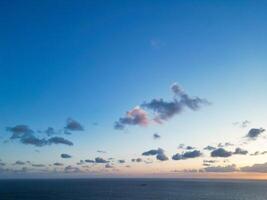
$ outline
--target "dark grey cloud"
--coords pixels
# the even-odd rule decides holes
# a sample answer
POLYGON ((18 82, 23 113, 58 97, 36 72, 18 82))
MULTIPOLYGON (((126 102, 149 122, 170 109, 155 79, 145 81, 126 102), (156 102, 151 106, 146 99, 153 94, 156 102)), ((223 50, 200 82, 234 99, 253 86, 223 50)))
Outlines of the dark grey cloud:
POLYGON ((263 155, 267 154, 267 151, 259 152, 261 151, 257 151, 252 154, 249 155, 253 156, 263 155))
POLYGON ((119 120, 115 122, 114 127, 114 128, 119 130, 124 129, 126 125, 135 125, 146 126, 149 122, 149 120, 146 112, 142 109, 138 107, 137 107, 129 111, 128 111, 124 117, 119 118, 119 120))
POLYGON ((255 164, 251 166, 247 166, 243 167, 240 168, 240 171, 244 172, 248 172, 263 173, 267 173, 267 161, 266 163, 260 164, 255 164))
POLYGON ((202 155, 200 151, 196 150, 192 150, 194 151, 189 151, 179 154, 181 153, 178 153, 172 156, 172 159, 175 160, 183 160, 187 159, 200 157, 202 155))
POLYGON ((232 154, 232 152, 228 151, 223 148, 219 148, 214 150, 211 152, 211 157, 230 157, 232 154))
POLYGON ((25 162, 21 161, 17 161, 13 164, 18 165, 25 165, 25 162))
POLYGON ((66 122, 66 124, 65 129, 69 131, 83 131, 84 129, 82 125, 77 121, 71 118, 68 118, 66 122))
POLYGON ((85 162, 90 163, 95 163, 95 161, 94 160, 86 159, 85 162))
POLYGON ((207 172, 213 172, 222 173, 229 172, 233 172, 237 171, 236 165, 232 164, 234 165, 221 166, 207 167, 203 169, 207 172))
POLYGON ((48 140, 48 144, 64 144, 70 146, 74 145, 73 144, 72 142, 64 138, 60 137, 53 137, 49 139, 48 140))
POLYGON ((158 133, 154 133, 153 136, 154 139, 158 139, 162 137, 158 134, 158 133))
POLYGON ((127 162, 124 160, 118 160, 119 164, 120 162, 121 164, 127 162))
POLYGON ((240 147, 236 148, 234 152, 233 153, 233 154, 242 155, 247 155, 248 153, 248 151, 240 148, 238 148, 240 147))
POLYGON ((158 149, 154 149, 147 151, 141 154, 144 156, 155 156, 156 154, 156 159, 161 161, 165 161, 169 159, 168 158, 165 154, 163 149, 159 148, 158 149))
POLYGON ((137 159, 134 158, 130 160, 133 162, 138 162, 138 163, 142 162, 142 159, 140 158, 135 158, 137 159))
POLYGON ((159 154, 161 150, 159 149, 153 149, 142 153, 143 156, 153 156, 159 154))
POLYGON ((42 139, 38 138, 32 134, 27 134, 20 138, 20 142, 27 145, 33 145, 39 147, 40 147, 44 146, 48 144, 47 140, 43 138, 42 139))
POLYGON ((26 135, 35 133, 34 132, 33 130, 28 127, 30 126, 24 125, 17 125, 13 127, 7 127, 6 130, 12 133, 11 139, 21 138, 25 136, 26 135))
POLYGON ((261 128, 252 128, 252 130, 251 128, 246 136, 248 138, 254 140, 258 138, 264 131, 265 133, 265 129, 261 128))
MULTIPOLYGON (((27 145, 31 145, 35 146, 40 147, 47 145, 56 144, 64 144, 70 146, 74 144, 68 140, 61 137, 54 137, 47 139, 43 138, 39 138, 35 136, 35 132, 26 125, 16 125, 18 126, 6 128, 10 132, 12 132, 12 135, 10 139, 17 139, 23 144, 27 145)), ((52 135, 52 131, 50 128, 51 133, 52 135)))
POLYGON ((5 166, 6 164, 4 162, 0 162, 0 166, 5 166))
POLYGON ((64 164, 62 163, 57 162, 52 165, 56 166, 64 166, 64 164))
POLYGON ((171 101, 166 101, 162 99, 154 99, 149 102, 145 102, 140 106, 146 109, 150 110, 154 112, 156 116, 155 119, 158 122, 162 122, 162 120, 167 120, 175 115, 179 114, 185 109, 183 108, 188 108, 191 110, 195 111, 201 108, 201 106, 210 104, 207 100, 197 97, 191 97, 182 90, 181 87, 174 83, 171 88, 175 95, 175 98, 171 101))
POLYGON ((165 153, 163 151, 161 152, 158 154, 157 153, 156 159, 162 161, 166 161, 170 159, 165 155, 165 153))
POLYGON ((114 127, 116 129, 124 129, 125 125, 148 125, 149 121, 147 113, 143 109, 151 111, 154 115, 154 121, 160 123, 169 119, 176 115, 181 113, 185 108, 195 111, 200 109, 204 105, 209 105, 210 103, 205 99, 197 97, 191 97, 182 90, 180 86, 179 87, 176 83, 172 85, 171 90, 174 92, 175 96, 171 101, 166 101, 161 98, 159 99, 152 99, 151 101, 145 102, 140 105, 140 108, 138 107, 126 113, 126 116, 121 118, 115 122, 114 127))
POLYGON ((217 148, 209 145, 205 147, 204 146, 204 150, 206 150, 211 151, 216 149, 217 148))
POLYGON ((108 163, 110 162, 100 157, 96 157, 95 159, 95 163, 108 163))
POLYGON ((41 164, 32 164, 32 167, 45 167, 47 165, 41 164))
POLYGON ((68 159, 66 158, 71 158, 72 156, 68 154, 64 153, 62 155, 61 153, 61 158, 68 159))

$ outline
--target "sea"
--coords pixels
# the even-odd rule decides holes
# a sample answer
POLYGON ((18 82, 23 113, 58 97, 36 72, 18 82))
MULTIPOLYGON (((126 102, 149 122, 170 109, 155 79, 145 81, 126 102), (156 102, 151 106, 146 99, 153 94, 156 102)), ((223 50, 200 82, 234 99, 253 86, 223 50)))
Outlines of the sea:
POLYGON ((161 179, 62 179, 52 180, 48 179, 46 180, 0 180, 0 200, 267 200, 267 181, 255 181, 233 180, 215 180, 161 179))

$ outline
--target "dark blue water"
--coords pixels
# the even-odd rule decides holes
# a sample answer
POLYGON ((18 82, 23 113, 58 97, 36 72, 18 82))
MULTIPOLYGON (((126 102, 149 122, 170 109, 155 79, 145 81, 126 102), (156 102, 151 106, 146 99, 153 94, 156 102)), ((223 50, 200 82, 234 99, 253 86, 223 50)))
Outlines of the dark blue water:
POLYGON ((75 180, 0 180, 0 200, 267 200, 267 182, 261 181, 222 181, 188 180, 166 179, 90 179, 82 180, 75 180))

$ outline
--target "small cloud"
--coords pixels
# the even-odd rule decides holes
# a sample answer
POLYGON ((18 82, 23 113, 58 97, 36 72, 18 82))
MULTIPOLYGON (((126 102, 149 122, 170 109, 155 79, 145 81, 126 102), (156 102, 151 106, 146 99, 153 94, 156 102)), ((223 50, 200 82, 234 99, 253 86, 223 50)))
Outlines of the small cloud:
POLYGON ((45 165, 43 164, 32 164, 32 167, 45 167, 45 165))
POLYGON ((18 165, 25 165, 25 162, 21 161, 17 161, 13 164, 18 165))
POLYGON ((65 129, 71 131, 83 131, 84 129, 82 125, 77 121, 73 119, 69 118, 68 117, 66 124, 65 129))
POLYGON ((140 158, 135 158, 137 159, 134 158, 130 160, 133 162, 138 162, 138 163, 142 162, 142 159, 140 158))
POLYGON ((245 136, 250 139, 255 140, 264 132, 265 132, 265 129, 261 128, 254 128, 250 129, 247 135, 245 136))
POLYGON ((231 153, 233 152, 227 151, 223 148, 219 148, 214 150, 211 152, 211 157, 229 157, 233 154, 231 153))
POLYGON ((238 122, 234 122, 233 124, 234 126, 238 126, 242 128, 246 128, 251 122, 247 120, 243 120, 245 121, 238 122))
POLYGON ((154 133, 153 136, 154 139, 160 139, 161 137, 158 133, 154 133))
POLYGON ((64 166, 64 164, 62 163, 57 162, 52 165, 56 166, 64 166))
POLYGON ((71 155, 63 153, 62 155, 61 153, 61 158, 67 159, 73 157, 71 155))
POLYGON ((105 168, 112 168, 114 167, 110 164, 108 162, 105 166, 105 168))
POLYGON ((108 163, 110 162, 100 157, 96 157, 95 159, 95 163, 108 163))
POLYGON ((118 160, 118 162, 122 164, 123 163, 125 163, 125 160, 118 160))
POLYGON ((183 160, 187 159, 200 157, 202 155, 200 151, 196 150, 192 151, 185 152, 181 154, 178 153, 172 156, 172 159, 175 160, 183 160))
POLYGON ((95 161, 94 160, 86 159, 85 162, 90 163, 95 163, 95 161))
POLYGON ((205 147, 204 146, 204 150, 206 150, 211 151, 216 149, 217 148, 209 145, 205 147))
POLYGON ((120 118, 117 122, 115 122, 114 128, 120 130, 125 128, 125 125, 135 125, 146 126, 149 122, 149 120, 146 112, 142 109, 138 107, 136 107, 130 111, 127 112, 125 117, 120 118))
POLYGON ((49 139, 48 140, 48 144, 64 144, 69 146, 73 146, 73 143, 70 141, 64 138, 60 137, 53 137, 49 139))
POLYGON ((12 133, 11 139, 21 138, 25 136, 26 135, 35 133, 34 132, 33 130, 28 127, 30 126, 24 125, 17 125, 13 127, 7 127, 6 130, 12 133))
POLYGON ((161 161, 165 161, 169 159, 168 158, 165 154, 163 149, 159 148, 155 150, 152 150, 154 149, 145 152, 141 154, 144 156, 155 156, 156 154, 156 159, 161 161))
POLYGON ((248 151, 240 148, 238 148, 240 147, 236 148, 234 152, 233 153, 233 154, 242 155, 247 155, 248 153, 248 151))

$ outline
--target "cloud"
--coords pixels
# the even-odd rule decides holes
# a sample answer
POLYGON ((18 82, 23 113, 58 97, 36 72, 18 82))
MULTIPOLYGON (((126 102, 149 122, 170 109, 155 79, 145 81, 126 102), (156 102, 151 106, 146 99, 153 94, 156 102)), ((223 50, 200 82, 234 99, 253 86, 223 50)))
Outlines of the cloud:
POLYGON ((247 155, 248 153, 248 151, 240 148, 238 146, 238 149, 237 147, 233 153, 234 154, 243 155, 247 155))
POLYGON ((223 143, 220 143, 216 146, 221 148, 225 147, 234 146, 234 144, 227 142, 223 143))
POLYGON ((94 160, 86 159, 85 162, 90 163, 95 163, 95 161, 94 160))
POLYGON ((33 167, 45 167, 45 165, 43 164, 32 164, 33 167))
POLYGON ((239 169, 243 172, 248 172, 263 173, 267 173, 267 161, 266 163, 260 164, 255 164, 251 166, 248 166, 242 167, 239 169))
POLYGON ((143 156, 155 156, 156 154, 156 159, 161 161, 165 161, 169 159, 168 158, 165 154, 163 149, 159 148, 157 149, 153 149, 142 153, 143 156))
POLYGON ((161 137, 158 133, 154 133, 153 136, 154 139, 160 139, 161 137))
POLYGON ((21 161, 17 161, 13 164, 18 165, 25 165, 25 162, 21 161))
POLYGON ((35 136, 31 134, 26 134, 28 135, 24 135, 20 140, 21 143, 28 145, 33 145, 39 147, 40 147, 44 146, 48 144, 46 139, 42 138, 44 139, 40 139, 35 136))
POLYGON ((64 168, 64 172, 69 173, 77 173, 82 172, 78 167, 74 167, 70 165, 64 168))
POLYGON ((251 122, 247 120, 243 120, 245 121, 238 122, 234 122, 233 125, 236 126, 240 126, 242 128, 246 128, 251 122))
POLYGON ((105 166, 105 168, 112 168, 114 167, 110 164, 108 162, 105 166))
POLYGON ((246 136, 248 138, 254 140, 258 138, 264 131, 265 133, 265 129, 261 128, 252 128, 252 130, 251 128, 246 136))
POLYGON ((49 127, 44 131, 48 136, 51 136, 57 134, 57 132, 53 129, 55 128, 49 127))
POLYGON ((137 159, 134 158, 130 160, 133 162, 139 162, 137 163, 142 162, 142 159, 140 158, 135 158, 137 159))
POLYGON ((118 162, 122 164, 123 163, 125 163, 125 160, 118 160, 118 162))
POLYGON ((29 134, 33 134, 34 132, 33 130, 28 127, 30 126, 24 125, 17 125, 13 127, 7 127, 6 130, 12 133, 11 139, 21 138, 22 137, 29 134))
MULTIPOLYGON (((19 141, 23 144, 27 145, 31 145, 35 146, 40 147, 47 145, 56 144, 64 144, 70 146, 74 144, 70 141, 61 137, 54 137, 47 139, 43 138, 39 138, 34 135, 36 133, 26 125, 18 125, 13 127, 9 127, 6 129, 10 132, 12 132, 12 135, 10 139, 19 139, 19 141)), ((49 131, 47 132, 51 132, 48 134, 52 134, 52 128, 48 128, 49 131)))
POLYGON ((211 151, 217 149, 214 147, 209 145, 205 147, 204 146, 204 150, 206 150, 211 151))
POLYGON ((234 165, 221 166, 207 167, 203 169, 207 172, 214 172, 221 173, 219 172, 223 173, 228 172, 233 172, 237 171, 236 165, 232 164, 234 165))
POLYGON ((100 157, 96 157, 95 159, 95 163, 108 163, 110 162, 100 157))
POLYGON ((185 109, 183 108, 188 108, 194 111, 200 109, 202 105, 207 105, 211 104, 206 100, 198 97, 191 97, 184 92, 181 88, 181 87, 175 83, 171 86, 171 90, 175 93, 175 98, 171 101, 166 101, 162 99, 153 99, 149 102, 145 102, 140 106, 142 107, 149 110, 153 111, 156 116, 155 117, 155 121, 162 123, 162 120, 167 120, 178 114, 179 114, 185 109))
POLYGON ((218 161, 215 160, 203 160, 203 163, 214 163, 218 161))
POLYGON ((121 118, 115 122, 114 127, 116 129, 124 129, 126 125, 139 125, 143 126, 148 125, 151 120, 148 119, 148 115, 145 110, 151 111, 154 115, 153 122, 161 123, 171 118, 176 115, 181 113, 185 108, 195 111, 200 109, 204 105, 209 105, 210 103, 205 99, 197 97, 191 97, 187 94, 181 88, 178 84, 174 83, 171 87, 171 90, 174 92, 175 96, 171 101, 166 101, 161 98, 159 99, 153 99, 150 101, 142 103, 141 105, 126 113, 126 116, 121 118))
POLYGON ((57 162, 52 165, 56 166, 64 166, 64 164, 62 163, 57 162))
POLYGON ((65 129, 71 131, 83 131, 84 129, 82 125, 77 121, 71 118, 68 118, 66 122, 66 124, 65 129))
POLYGON ((267 151, 264 151, 262 152, 257 151, 252 154, 249 155, 253 156, 263 155, 267 154, 267 151))
POLYGON ((183 160, 187 159, 200 157, 202 155, 200 151, 196 150, 192 151, 190 151, 182 153, 183 154, 178 153, 172 156, 172 159, 175 160, 183 160))
POLYGON ((142 109, 138 107, 136 107, 130 111, 127 112, 125 117, 121 117, 118 121, 115 122, 114 128, 117 129, 124 129, 126 125, 135 125, 146 126, 149 122, 149 120, 146 112, 142 109))
POLYGON ((64 138, 60 137, 53 137, 49 139, 48 140, 48 144, 64 144, 70 146, 74 145, 73 144, 72 142, 64 138))
POLYGON ((63 153, 62 155, 61 153, 61 158, 67 159, 73 157, 71 155, 63 153))
POLYGON ((231 153, 233 152, 227 151, 223 148, 219 148, 214 150, 211 152, 211 157, 229 157, 233 154, 231 153))
POLYGON ((165 154, 163 150, 162 153, 161 151, 158 155, 157 153, 156 159, 161 161, 165 161, 169 160, 167 156, 165 154))

